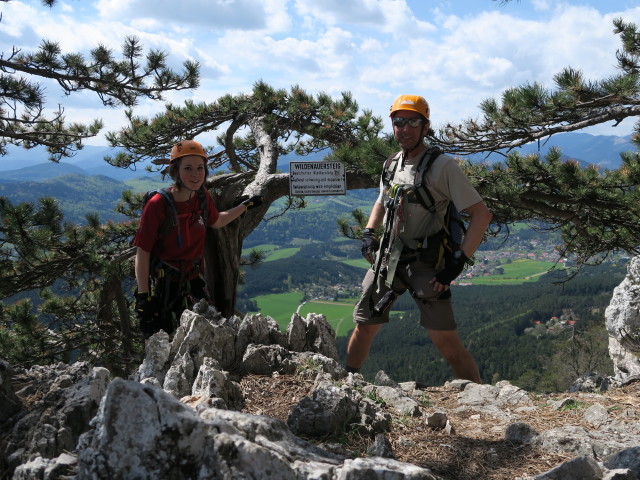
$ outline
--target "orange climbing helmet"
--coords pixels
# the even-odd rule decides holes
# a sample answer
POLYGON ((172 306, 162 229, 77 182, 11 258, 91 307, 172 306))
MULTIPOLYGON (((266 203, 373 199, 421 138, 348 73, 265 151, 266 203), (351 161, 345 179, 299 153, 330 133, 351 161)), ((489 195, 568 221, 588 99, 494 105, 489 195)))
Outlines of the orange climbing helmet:
POLYGON ((209 159, 205 150, 201 144, 193 140, 184 140, 179 142, 172 147, 170 155, 170 163, 172 163, 180 158, 187 156, 194 155, 202 157, 206 161, 209 159))
POLYGON ((390 110, 390 117, 393 117, 396 112, 400 110, 407 110, 416 112, 423 116, 425 119, 429 119, 430 115, 430 111, 428 103, 422 96, 414 95, 400 95, 394 102, 390 110))

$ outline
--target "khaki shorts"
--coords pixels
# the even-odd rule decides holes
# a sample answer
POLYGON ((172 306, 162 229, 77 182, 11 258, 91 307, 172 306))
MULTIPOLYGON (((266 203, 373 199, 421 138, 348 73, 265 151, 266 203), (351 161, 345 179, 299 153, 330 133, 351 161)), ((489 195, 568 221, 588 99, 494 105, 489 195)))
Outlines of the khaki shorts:
MULTIPOLYGON (((449 291, 436 293, 429 283, 437 271, 431 266, 418 261, 408 264, 398 264, 392 285, 393 290, 398 296, 409 289, 420 311, 421 317, 420 323, 425 329, 449 331, 456 329, 451 302, 451 296, 449 291)), ((390 307, 380 314, 375 314, 373 309, 380 299, 391 290, 383 281, 379 292, 376 292, 377 286, 374 280, 374 271, 369 269, 362 284, 363 293, 354 310, 353 318, 356 323, 364 325, 371 325, 388 323, 390 307)))

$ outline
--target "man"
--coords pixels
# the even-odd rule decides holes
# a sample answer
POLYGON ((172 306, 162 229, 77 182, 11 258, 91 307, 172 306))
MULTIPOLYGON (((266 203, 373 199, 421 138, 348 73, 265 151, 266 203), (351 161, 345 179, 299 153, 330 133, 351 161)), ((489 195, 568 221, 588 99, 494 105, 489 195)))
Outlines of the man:
POLYGON ((415 192, 416 168, 420 165, 422 158, 430 153, 424 140, 430 128, 430 116, 429 105, 423 97, 415 95, 400 95, 393 104, 390 114, 394 136, 402 150, 396 155, 395 168, 390 186, 381 181, 380 194, 372 209, 363 237, 362 253, 373 265, 373 255, 377 246, 374 231, 384 222, 389 243, 378 250, 375 267, 368 271, 363 281, 363 293, 354 311, 355 328, 348 344, 346 362, 347 371, 358 372, 368 356, 373 340, 383 324, 389 321, 388 311, 396 296, 409 289, 420 310, 421 324, 426 330, 431 340, 451 366, 456 377, 482 383, 475 360, 463 345, 458 335, 451 305, 449 286, 460 273, 481 242, 492 216, 485 204, 453 158, 443 155, 437 156, 426 172, 426 186, 433 200, 433 213, 417 199, 415 192), (466 234, 459 250, 448 257, 444 268, 429 241, 444 227, 444 215, 451 200, 459 211, 465 210, 470 219, 466 234))

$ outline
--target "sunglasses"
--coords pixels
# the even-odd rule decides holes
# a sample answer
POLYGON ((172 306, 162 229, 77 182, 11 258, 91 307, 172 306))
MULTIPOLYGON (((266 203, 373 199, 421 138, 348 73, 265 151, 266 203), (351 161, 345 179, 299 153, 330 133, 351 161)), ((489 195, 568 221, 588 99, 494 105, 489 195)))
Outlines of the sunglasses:
POLYGON ((412 128, 416 128, 422 126, 424 121, 421 117, 410 118, 406 118, 398 117, 397 118, 393 118, 392 123, 394 127, 401 128, 408 124, 412 128))

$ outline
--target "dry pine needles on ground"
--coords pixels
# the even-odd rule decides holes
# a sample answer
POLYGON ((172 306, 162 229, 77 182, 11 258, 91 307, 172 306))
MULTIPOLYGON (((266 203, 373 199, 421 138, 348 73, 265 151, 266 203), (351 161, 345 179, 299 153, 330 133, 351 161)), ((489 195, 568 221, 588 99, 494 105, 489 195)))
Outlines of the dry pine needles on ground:
MULTIPOLYGON (((439 477, 449 480, 504 480, 537 475, 573 458, 571 455, 550 454, 535 446, 514 444, 504 440, 507 424, 493 417, 478 413, 468 408, 461 408, 457 400, 457 390, 443 386, 424 388, 426 403, 423 407, 424 414, 441 411, 446 413, 456 432, 452 434, 433 430, 427 426, 424 416, 408 418, 400 416, 390 408, 386 409, 393 417, 392 430, 385 434, 392 446, 394 456, 397 460, 428 468, 439 477)), ((630 410, 640 411, 640 381, 624 387, 612 389, 600 395, 582 393, 542 395, 532 395, 536 408, 518 412, 519 421, 527 424, 539 432, 570 425, 592 429, 582 418, 584 409, 596 403, 603 405, 615 420, 624 421, 623 415, 630 410), (559 410, 553 408, 549 403, 568 397, 574 399, 579 407, 559 410)), ((245 395, 245 412, 270 416, 286 422, 290 411, 303 397, 309 395, 314 381, 295 376, 284 375, 260 376, 251 375, 242 379, 241 385, 245 395)), ((354 434, 340 437, 345 449, 358 455, 366 455, 366 449, 374 440, 354 434)))

